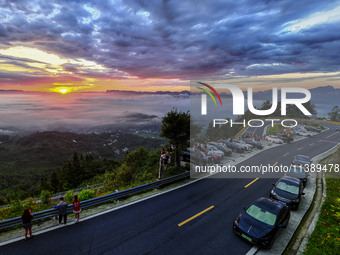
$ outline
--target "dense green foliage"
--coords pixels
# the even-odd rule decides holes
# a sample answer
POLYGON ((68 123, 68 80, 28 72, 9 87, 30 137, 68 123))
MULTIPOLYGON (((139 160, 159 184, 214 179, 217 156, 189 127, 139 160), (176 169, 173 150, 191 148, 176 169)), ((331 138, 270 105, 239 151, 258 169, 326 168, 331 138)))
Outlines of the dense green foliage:
POLYGON ((101 174, 117 165, 117 162, 123 160, 126 153, 120 150, 127 147, 131 151, 143 145, 147 150, 158 148, 165 140, 140 137, 135 135, 118 132, 113 133, 91 134, 79 134, 68 132, 60 132, 52 131, 50 132, 40 132, 23 137, 19 136, 14 136, 0 135, 0 205, 9 203, 14 199, 24 199, 27 197, 40 195, 41 190, 49 190, 53 193, 65 190, 77 188, 80 185, 86 186, 91 178, 101 174), (71 179, 63 174, 72 168, 78 171, 85 166, 85 174, 73 173, 71 179), (65 162, 75 160, 74 155, 75 150, 79 154, 79 166, 76 161, 72 162, 65 166, 65 162), (104 161, 106 157, 108 162, 104 161), (80 159, 83 155, 84 159, 80 159), (114 160, 115 163, 109 160, 114 160))
POLYGON ((340 110, 339 106, 334 106, 332 109, 332 111, 326 115, 328 116, 330 121, 335 121, 340 122, 340 110))
POLYGON ((268 129, 268 135, 276 134, 282 132, 283 132, 283 131, 285 127, 280 124, 275 124, 274 126, 270 126, 268 129))
POLYGON ((140 147, 133 152, 128 154, 125 158, 121 166, 117 167, 115 170, 110 172, 108 171, 105 173, 103 181, 105 182, 105 189, 109 191, 114 191, 117 189, 119 190, 136 186, 150 182, 155 181, 157 176, 159 167, 160 149, 149 152, 142 147, 140 147))
POLYGON ((43 202, 41 203, 48 204, 51 202, 51 197, 52 195, 50 191, 46 190, 42 190, 41 192, 40 199, 43 202))
POLYGON ((174 161, 176 168, 179 164, 179 159, 178 154, 180 150, 190 146, 189 142, 191 138, 195 138, 201 131, 203 126, 194 122, 189 112, 178 111, 177 108, 174 108, 164 116, 162 120, 161 131, 160 136, 166 138, 170 144, 176 146, 173 154, 174 158, 174 161))
POLYGON ((74 199, 74 195, 73 190, 69 190, 69 192, 68 190, 64 196, 64 200, 67 201, 65 202, 69 204, 72 203, 73 199, 74 199))
POLYGON ((81 191, 78 195, 78 199, 81 201, 82 201, 94 198, 95 196, 95 191, 93 190, 87 189, 85 189, 81 191))

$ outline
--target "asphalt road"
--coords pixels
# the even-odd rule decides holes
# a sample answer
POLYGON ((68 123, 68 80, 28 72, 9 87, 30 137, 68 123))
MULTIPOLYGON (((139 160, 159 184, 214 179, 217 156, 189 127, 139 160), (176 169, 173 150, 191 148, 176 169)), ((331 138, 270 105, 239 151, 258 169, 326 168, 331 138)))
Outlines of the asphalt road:
MULTIPOLYGON (((272 185, 276 180, 257 175, 258 179, 248 186, 244 187, 255 179, 250 174, 248 178, 215 178, 219 177, 226 177, 224 173, 213 175, 214 178, 206 178, 181 188, 130 206, 72 225, 60 228, 37 236, 31 240, 12 243, 0 248, 0 254, 234 254, 245 254, 253 247, 234 235, 232 228, 232 223, 236 216, 249 204, 259 197, 269 195, 272 185), (178 225, 205 210, 207 211, 180 226, 178 225)), ((340 142, 340 132, 335 132, 335 125, 325 124, 331 129, 314 137, 266 150, 242 162, 239 166, 267 164, 274 165, 282 164, 289 165, 296 154, 302 154, 313 157, 333 147, 335 143, 340 142)))

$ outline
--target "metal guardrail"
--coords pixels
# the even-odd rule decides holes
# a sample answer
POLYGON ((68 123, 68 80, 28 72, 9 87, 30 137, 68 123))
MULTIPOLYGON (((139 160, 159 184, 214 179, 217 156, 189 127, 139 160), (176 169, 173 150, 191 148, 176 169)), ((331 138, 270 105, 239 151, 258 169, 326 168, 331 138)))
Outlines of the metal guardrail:
MULTIPOLYGON (((186 178, 190 178, 190 171, 185 172, 162 180, 160 180, 150 183, 129 189, 123 191, 117 192, 107 195, 80 202, 81 208, 85 208, 101 204, 106 202, 124 197, 129 195, 154 188, 162 185, 167 184, 186 178)), ((40 220, 45 218, 52 217, 58 215, 58 210, 54 209, 49 209, 41 212, 33 213, 33 221, 40 220)), ((22 220, 21 217, 16 217, 8 220, 0 221, 0 229, 2 229, 22 224, 22 220)), ((73 211, 73 204, 69 204, 67 209, 68 213, 73 211)))

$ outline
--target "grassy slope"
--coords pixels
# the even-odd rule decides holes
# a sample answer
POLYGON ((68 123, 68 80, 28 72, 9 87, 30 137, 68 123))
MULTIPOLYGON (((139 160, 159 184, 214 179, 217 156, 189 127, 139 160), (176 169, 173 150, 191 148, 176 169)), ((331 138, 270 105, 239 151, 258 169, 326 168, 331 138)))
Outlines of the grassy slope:
MULTIPOLYGON (((306 247, 304 254, 310 255, 319 254, 339 254, 340 240, 340 234, 339 230, 340 226, 340 181, 339 177, 340 171, 335 174, 333 169, 331 174, 326 174, 326 180, 327 196, 322 206, 321 212, 318 221, 306 247), (336 176, 338 178, 331 178, 336 176)), ((331 158, 327 160, 327 163, 340 164, 340 151, 331 158)))

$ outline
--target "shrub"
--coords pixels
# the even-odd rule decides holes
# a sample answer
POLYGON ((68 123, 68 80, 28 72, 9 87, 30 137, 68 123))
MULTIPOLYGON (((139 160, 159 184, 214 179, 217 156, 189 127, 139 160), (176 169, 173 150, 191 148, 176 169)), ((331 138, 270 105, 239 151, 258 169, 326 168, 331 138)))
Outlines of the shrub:
POLYGON ((47 204, 51 202, 51 197, 52 195, 50 191, 46 190, 42 190, 41 192, 40 199, 41 200, 43 204, 47 204))
POLYGON ((94 198, 95 196, 95 191, 93 190, 87 189, 85 189, 81 191, 78 195, 79 200, 82 201, 94 198))
POLYGON ((166 177, 168 177, 179 174, 185 172, 185 168, 179 167, 178 167, 171 166, 167 168, 166 173, 166 177))
POLYGON ((64 196, 65 199, 67 203, 72 203, 74 196, 73 192, 74 191, 70 190, 69 191, 68 190, 64 196))
POLYGON ((20 200, 15 200, 11 201, 11 208, 10 206, 12 213, 20 215, 22 214, 25 208, 23 202, 20 200))

